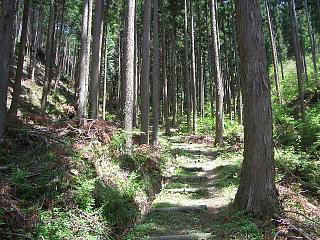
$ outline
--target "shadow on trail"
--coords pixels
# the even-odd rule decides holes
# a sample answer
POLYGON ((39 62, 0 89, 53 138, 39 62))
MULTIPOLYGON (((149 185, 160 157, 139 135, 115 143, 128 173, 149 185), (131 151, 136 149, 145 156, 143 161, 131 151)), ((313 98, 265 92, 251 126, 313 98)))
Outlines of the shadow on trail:
POLYGON ((212 160, 216 159, 221 153, 220 151, 217 151, 205 149, 201 150, 197 149, 192 149, 180 148, 176 148, 172 150, 174 154, 175 153, 180 155, 184 155, 189 156, 195 158, 203 156, 206 157, 210 158, 212 160))
MULTIPOLYGON (((216 208, 212 207, 207 209, 189 211, 191 210, 179 211, 171 211, 163 212, 153 211, 148 214, 145 218, 141 225, 137 226, 135 230, 135 236, 140 236, 136 239, 145 239, 142 237, 149 236, 157 236, 180 235, 184 235, 200 233, 213 233, 213 226, 216 224, 217 214, 219 212, 227 207, 227 205, 222 207, 216 208)), ((155 207, 161 208, 165 207, 176 208, 187 207, 184 205, 180 205, 163 202, 155 207)))

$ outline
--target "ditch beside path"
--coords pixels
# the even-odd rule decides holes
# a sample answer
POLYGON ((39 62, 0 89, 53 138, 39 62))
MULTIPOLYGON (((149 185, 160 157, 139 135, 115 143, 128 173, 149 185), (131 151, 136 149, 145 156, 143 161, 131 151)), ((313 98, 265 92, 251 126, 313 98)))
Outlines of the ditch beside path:
POLYGON ((129 234, 128 239, 151 239, 155 240, 194 239, 217 239, 215 232, 219 226, 217 226, 217 214, 221 209, 226 207, 233 199, 235 194, 236 188, 225 174, 228 173, 238 171, 228 158, 221 157, 223 154, 213 147, 212 141, 202 137, 191 137, 172 137, 168 140, 172 143, 172 153, 176 158, 177 162, 172 175, 167 177, 163 188, 153 203, 150 211, 144 216, 143 221, 134 227, 133 234, 129 234))

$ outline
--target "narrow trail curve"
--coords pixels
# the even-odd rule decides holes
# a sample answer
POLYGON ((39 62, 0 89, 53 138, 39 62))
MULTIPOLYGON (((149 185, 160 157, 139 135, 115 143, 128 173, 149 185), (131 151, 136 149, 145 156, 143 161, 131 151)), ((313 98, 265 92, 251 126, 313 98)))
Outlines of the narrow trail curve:
POLYGON ((216 179, 220 169, 228 166, 229 162, 220 158, 221 153, 212 147, 212 143, 191 143, 185 138, 172 137, 168 140, 173 144, 172 152, 177 161, 173 175, 169 176, 162 190, 153 203, 151 209, 142 222, 134 227, 134 238, 127 239, 151 239, 155 240, 194 239, 215 239, 214 228, 216 221, 217 212, 231 202, 235 193, 234 189, 225 190, 216 185, 216 179))

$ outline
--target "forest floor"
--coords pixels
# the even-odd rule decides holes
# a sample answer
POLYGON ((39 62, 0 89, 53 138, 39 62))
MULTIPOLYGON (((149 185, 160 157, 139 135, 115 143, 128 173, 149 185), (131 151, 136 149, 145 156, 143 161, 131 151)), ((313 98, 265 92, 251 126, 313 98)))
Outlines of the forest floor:
MULTIPOLYGON (((249 239, 308 239, 304 231, 300 233, 289 228, 295 228, 286 217, 280 219, 272 218, 257 219, 235 209, 232 203, 238 186, 242 157, 242 152, 240 145, 220 147, 214 147, 211 137, 197 136, 174 136, 166 139, 173 144, 171 151, 177 161, 172 176, 166 176, 166 181, 161 191, 153 202, 151 208, 134 227, 129 233, 125 239, 129 240, 136 239, 170 240, 179 239, 249 239)), ((281 190, 282 204, 286 205, 285 197, 291 203, 295 201, 284 187, 278 186, 281 190)), ((311 239, 320 239, 316 237, 311 239)))
POLYGON ((218 230, 217 216, 221 209, 229 205, 232 201, 236 189, 232 186, 223 188, 221 184, 224 177, 224 173, 235 166, 238 159, 236 158, 230 160, 221 158, 222 152, 214 148, 211 142, 200 138, 186 137, 184 139, 177 137, 171 137, 170 140, 173 145, 172 151, 176 156, 178 163, 172 176, 167 176, 167 179, 161 192, 152 204, 152 208, 145 216, 141 223, 136 226, 126 239, 141 239, 149 236, 152 239, 210 239, 216 237, 214 233, 218 230))

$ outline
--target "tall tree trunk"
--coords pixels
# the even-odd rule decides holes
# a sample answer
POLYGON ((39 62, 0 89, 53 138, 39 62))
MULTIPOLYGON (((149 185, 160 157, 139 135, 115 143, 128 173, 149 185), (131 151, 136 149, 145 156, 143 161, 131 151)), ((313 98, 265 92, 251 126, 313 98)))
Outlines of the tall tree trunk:
POLYGON ((15 11, 16 1, 10 0, 2 0, 0 6, 2 13, 0 16, 0 57, 1 61, 0 68, 0 145, 3 141, 5 126, 5 120, 7 112, 7 93, 9 81, 9 71, 11 60, 13 44, 13 30, 15 11))
POLYGON ((43 85, 43 89, 41 103, 41 113, 45 113, 47 106, 47 98, 49 93, 53 75, 53 70, 52 68, 54 56, 54 51, 53 46, 54 42, 55 22, 55 4, 56 6, 55 0, 51 0, 50 7, 50 14, 48 28, 47 40, 46 55, 46 56, 45 77, 43 85))
POLYGON ((259 1, 236 0, 236 9, 237 29, 240 55, 241 73, 245 91, 244 98, 244 160, 242 168, 240 184, 235 198, 235 202, 241 209, 258 216, 264 215, 273 212, 278 205, 277 194, 274 179, 275 175, 274 158, 274 153, 272 137, 272 115, 270 89, 270 82, 268 77, 264 39, 262 27, 262 20, 260 10, 259 1))
POLYGON ((135 46, 134 41, 134 32, 135 0, 127 0, 126 3, 127 5, 125 34, 124 51, 124 58, 123 62, 124 68, 125 97, 124 114, 124 123, 126 135, 126 149, 128 153, 131 153, 132 141, 132 130, 133 108, 133 93, 134 71, 134 50, 135 46))
MULTIPOLYGON (((78 116, 80 119, 85 118, 86 116, 86 112, 87 106, 86 106, 88 91, 87 93, 86 81, 86 77, 88 69, 88 65, 86 61, 87 59, 87 54, 88 54, 87 50, 89 42, 88 30, 89 12, 89 5, 91 4, 88 2, 92 0, 84 0, 83 5, 82 27, 81 44, 80 54, 79 75, 79 89, 78 110, 78 116)), ((81 119, 80 121, 80 126, 84 124, 84 123, 81 119)))
POLYGON ((172 64, 171 68, 172 72, 171 71, 172 77, 172 122, 172 126, 175 127, 176 127, 177 123, 177 72, 176 64, 177 66, 176 46, 176 12, 174 11, 172 11, 172 30, 171 45, 172 57, 171 62, 172 64))
MULTIPOLYGON (((200 3, 197 8, 197 13, 198 23, 197 21, 198 27, 198 48, 198 62, 197 66, 198 70, 198 79, 199 79, 198 83, 199 105, 199 109, 200 117, 202 118, 204 117, 204 113, 205 93, 206 88, 205 85, 205 65, 206 67, 205 60, 205 50, 204 52, 202 47, 203 41, 202 33, 203 35, 203 33, 201 28, 203 23, 202 20, 202 7, 200 3)), ((206 21, 205 24, 207 23, 206 21)))
POLYGON ((216 129, 215 143, 220 145, 223 141, 224 125, 223 101, 224 97, 223 82, 221 75, 221 73, 219 55, 218 37, 219 38, 217 27, 216 12, 216 4, 217 4, 216 0, 211 0, 210 8, 211 12, 211 19, 212 45, 213 43, 212 52, 212 57, 214 62, 213 65, 214 70, 213 70, 216 88, 216 129))
POLYGON ((67 42, 65 39, 64 29, 65 25, 64 20, 65 22, 65 14, 66 0, 62 0, 62 4, 60 1, 60 3, 62 6, 60 12, 61 12, 60 21, 60 26, 59 31, 56 35, 56 42, 55 61, 55 65, 56 63, 58 73, 56 78, 54 88, 56 89, 59 84, 59 82, 61 78, 61 74, 64 69, 64 62, 66 55, 67 46, 67 42), (61 55, 62 52, 62 57, 61 55))
POLYGON ((303 69, 305 77, 305 80, 308 84, 309 79, 308 77, 307 64, 305 50, 305 45, 303 37, 301 36, 299 43, 300 43, 301 54, 303 63, 303 69))
POLYGON ((117 52, 118 58, 117 81, 117 100, 118 106, 117 111, 118 109, 118 115, 120 116, 122 115, 121 110, 122 112, 122 103, 121 88, 122 90, 121 78, 122 60, 121 55, 122 57, 121 52, 122 48, 121 47, 121 30, 118 35, 118 43, 117 52))
POLYGON ((90 109, 90 117, 94 119, 98 119, 99 103, 99 91, 101 71, 100 67, 101 65, 101 52, 102 44, 103 26, 104 0, 95 0, 95 12, 93 36, 92 49, 92 56, 91 60, 92 66, 91 70, 90 89, 89 97, 90 109))
POLYGON ((29 42, 29 51, 30 53, 28 67, 27 66, 28 71, 28 75, 31 76, 32 74, 32 62, 35 54, 35 46, 36 36, 38 32, 38 28, 37 26, 39 22, 39 19, 37 19, 39 15, 39 14, 38 8, 36 8, 35 4, 31 4, 30 15, 29 33, 30 37, 29 42))
POLYGON ((266 12, 267 17, 268 21, 268 26, 270 39, 272 50, 272 56, 274 73, 274 77, 276 89, 277 96, 280 104, 282 105, 282 99, 280 87, 280 83, 278 69, 278 58, 276 44, 274 34, 273 24, 272 21, 269 8, 269 0, 265 0, 266 12))
POLYGON ((320 23, 320 0, 315 0, 317 9, 317 15, 319 23, 320 23))
POLYGON ((13 93, 11 105, 9 111, 9 115, 12 117, 16 117, 17 115, 19 100, 21 89, 21 83, 23 75, 23 70, 25 54, 26 50, 27 36, 28 22, 30 6, 30 0, 25 0, 24 3, 23 17, 22 26, 21 38, 20 40, 19 51, 17 67, 16 75, 14 84, 13 89, 13 93))
POLYGON ((160 93, 159 88, 160 90, 159 83, 160 80, 159 75, 160 75, 159 64, 159 19, 158 0, 153 0, 153 69, 152 73, 153 83, 153 106, 152 104, 153 110, 153 125, 152 144, 155 145, 159 144, 159 125, 160 115, 159 117, 160 111, 160 93))
POLYGON ((210 82, 210 100, 211 114, 213 119, 214 117, 215 110, 214 107, 215 103, 214 84, 213 70, 212 47, 212 43, 210 30, 211 30, 209 26, 209 20, 210 22, 208 15, 209 15, 209 11, 211 11, 211 8, 208 8, 208 5, 206 5, 206 21, 207 35, 208 57, 208 70, 210 82))
MULTIPOLYGON (((281 77, 283 81, 284 79, 284 70, 283 63, 283 59, 281 51, 279 51, 279 57, 281 72, 281 77)), ((280 39, 281 38, 277 37, 277 43, 279 50, 280 48, 280 39)))
POLYGON ((123 14, 123 19, 122 23, 124 27, 123 31, 121 32, 120 33, 120 44, 121 64, 121 68, 119 69, 120 81, 120 105, 119 103, 120 108, 120 112, 119 117, 121 121, 124 121, 125 101, 125 95, 126 89, 124 74, 125 76, 125 68, 126 66, 124 65, 125 51, 124 52, 125 47, 124 44, 125 44, 123 39, 125 39, 125 26, 127 26, 126 20, 127 22, 126 14, 128 10, 127 11, 128 4, 127 6, 126 1, 124 1, 123 14))
POLYGON ((193 105, 192 103, 193 111, 193 122, 192 126, 193 132, 196 132, 197 126, 196 124, 197 120, 197 101, 196 74, 196 63, 195 58, 196 60, 195 53, 195 45, 194 26, 194 17, 192 1, 190 1, 190 5, 191 21, 191 51, 192 49, 191 55, 192 67, 191 65, 192 83, 192 93, 193 105))
POLYGON ((223 34, 223 40, 222 49, 219 55, 220 55, 222 70, 222 78, 224 82, 223 86, 224 92, 224 109, 226 109, 226 112, 229 117, 230 121, 232 121, 232 113, 231 108, 232 110, 231 102, 232 102, 231 98, 230 87, 230 69, 228 59, 227 47, 228 43, 227 38, 225 31, 226 31, 225 26, 225 19, 227 19, 225 8, 225 6, 223 3, 223 13, 221 17, 221 31, 223 34))
POLYGON ((10 72, 13 72, 13 68, 15 63, 16 49, 18 40, 20 36, 21 24, 21 11, 19 11, 20 7, 20 2, 22 1, 17 0, 16 2, 15 15, 13 31, 14 31, 13 40, 14 41, 12 51, 12 61, 11 68, 10 72))
MULTIPOLYGON (((90 59, 91 61, 91 52, 92 34, 92 28, 93 10, 93 0, 90 0, 89 2, 89 6, 88 25, 88 35, 87 42, 88 40, 87 46, 86 65, 87 65, 86 74, 86 102, 87 106, 89 102, 89 84, 90 86, 89 80, 90 76, 90 72, 92 65, 90 59)), ((89 115, 88 112, 88 108, 87 111, 87 116, 89 115)))
POLYGON ((184 0, 184 47, 184 72, 186 97, 186 102, 187 108, 186 106, 187 116, 187 123, 188 131, 190 131, 192 126, 191 117, 191 111, 192 113, 191 104, 191 93, 190 88, 189 71, 188 64, 189 66, 188 53, 188 17, 187 4, 187 0, 184 0))
POLYGON ((292 35, 294 44, 296 61, 297 74, 299 90, 300 110, 301 116, 304 121, 305 118, 304 95, 304 77, 303 72, 304 74, 303 65, 303 59, 300 42, 298 34, 298 29, 296 13, 294 0, 290 0, 289 5, 290 17, 291 21, 292 35))
POLYGON ((102 113, 102 117, 105 121, 106 117, 106 112, 107 94, 107 90, 108 72, 108 26, 106 22, 105 24, 105 32, 104 36, 105 40, 104 43, 104 73, 103 90, 103 100, 102 113))
POLYGON ((236 32, 235 27, 236 22, 233 25, 233 37, 234 53, 235 71, 236 77, 237 95, 237 105, 238 123, 241 124, 243 123, 243 112, 242 105, 243 107, 242 98, 242 93, 241 78, 240 69, 239 52, 238 48, 236 32))
POLYGON ((149 79, 150 73, 150 33, 151 11, 151 0, 144 0, 144 24, 142 48, 142 61, 141 84, 141 131, 142 129, 141 142, 143 144, 149 144, 149 116, 150 102, 149 98, 150 84, 150 77, 149 79))
POLYGON ((41 4, 36 11, 35 21, 36 21, 34 29, 33 28, 34 33, 33 33, 31 46, 32 46, 31 56, 30 60, 29 73, 30 76, 32 81, 34 80, 35 72, 37 64, 36 54, 39 43, 40 36, 39 38, 39 36, 42 24, 43 10, 43 8, 41 4))
POLYGON ((162 39, 162 70, 163 90, 163 96, 164 100, 163 105, 164 114, 165 130, 165 134, 168 135, 170 134, 169 110, 168 90, 167 68, 167 48, 166 44, 165 15, 165 1, 162 1, 161 10, 161 15, 162 19, 161 20, 162 34, 163 38, 162 39))
MULTIPOLYGON (((134 98, 133 117, 133 126, 135 129, 138 125, 138 113, 139 115, 138 93, 139 84, 138 77, 138 51, 139 53, 138 44, 138 30, 137 19, 137 15, 135 15, 135 22, 134 20, 135 26, 135 44, 134 63, 134 98)), ((136 9, 135 11, 137 11, 136 9)), ((136 7, 137 9, 137 6, 136 7)))

